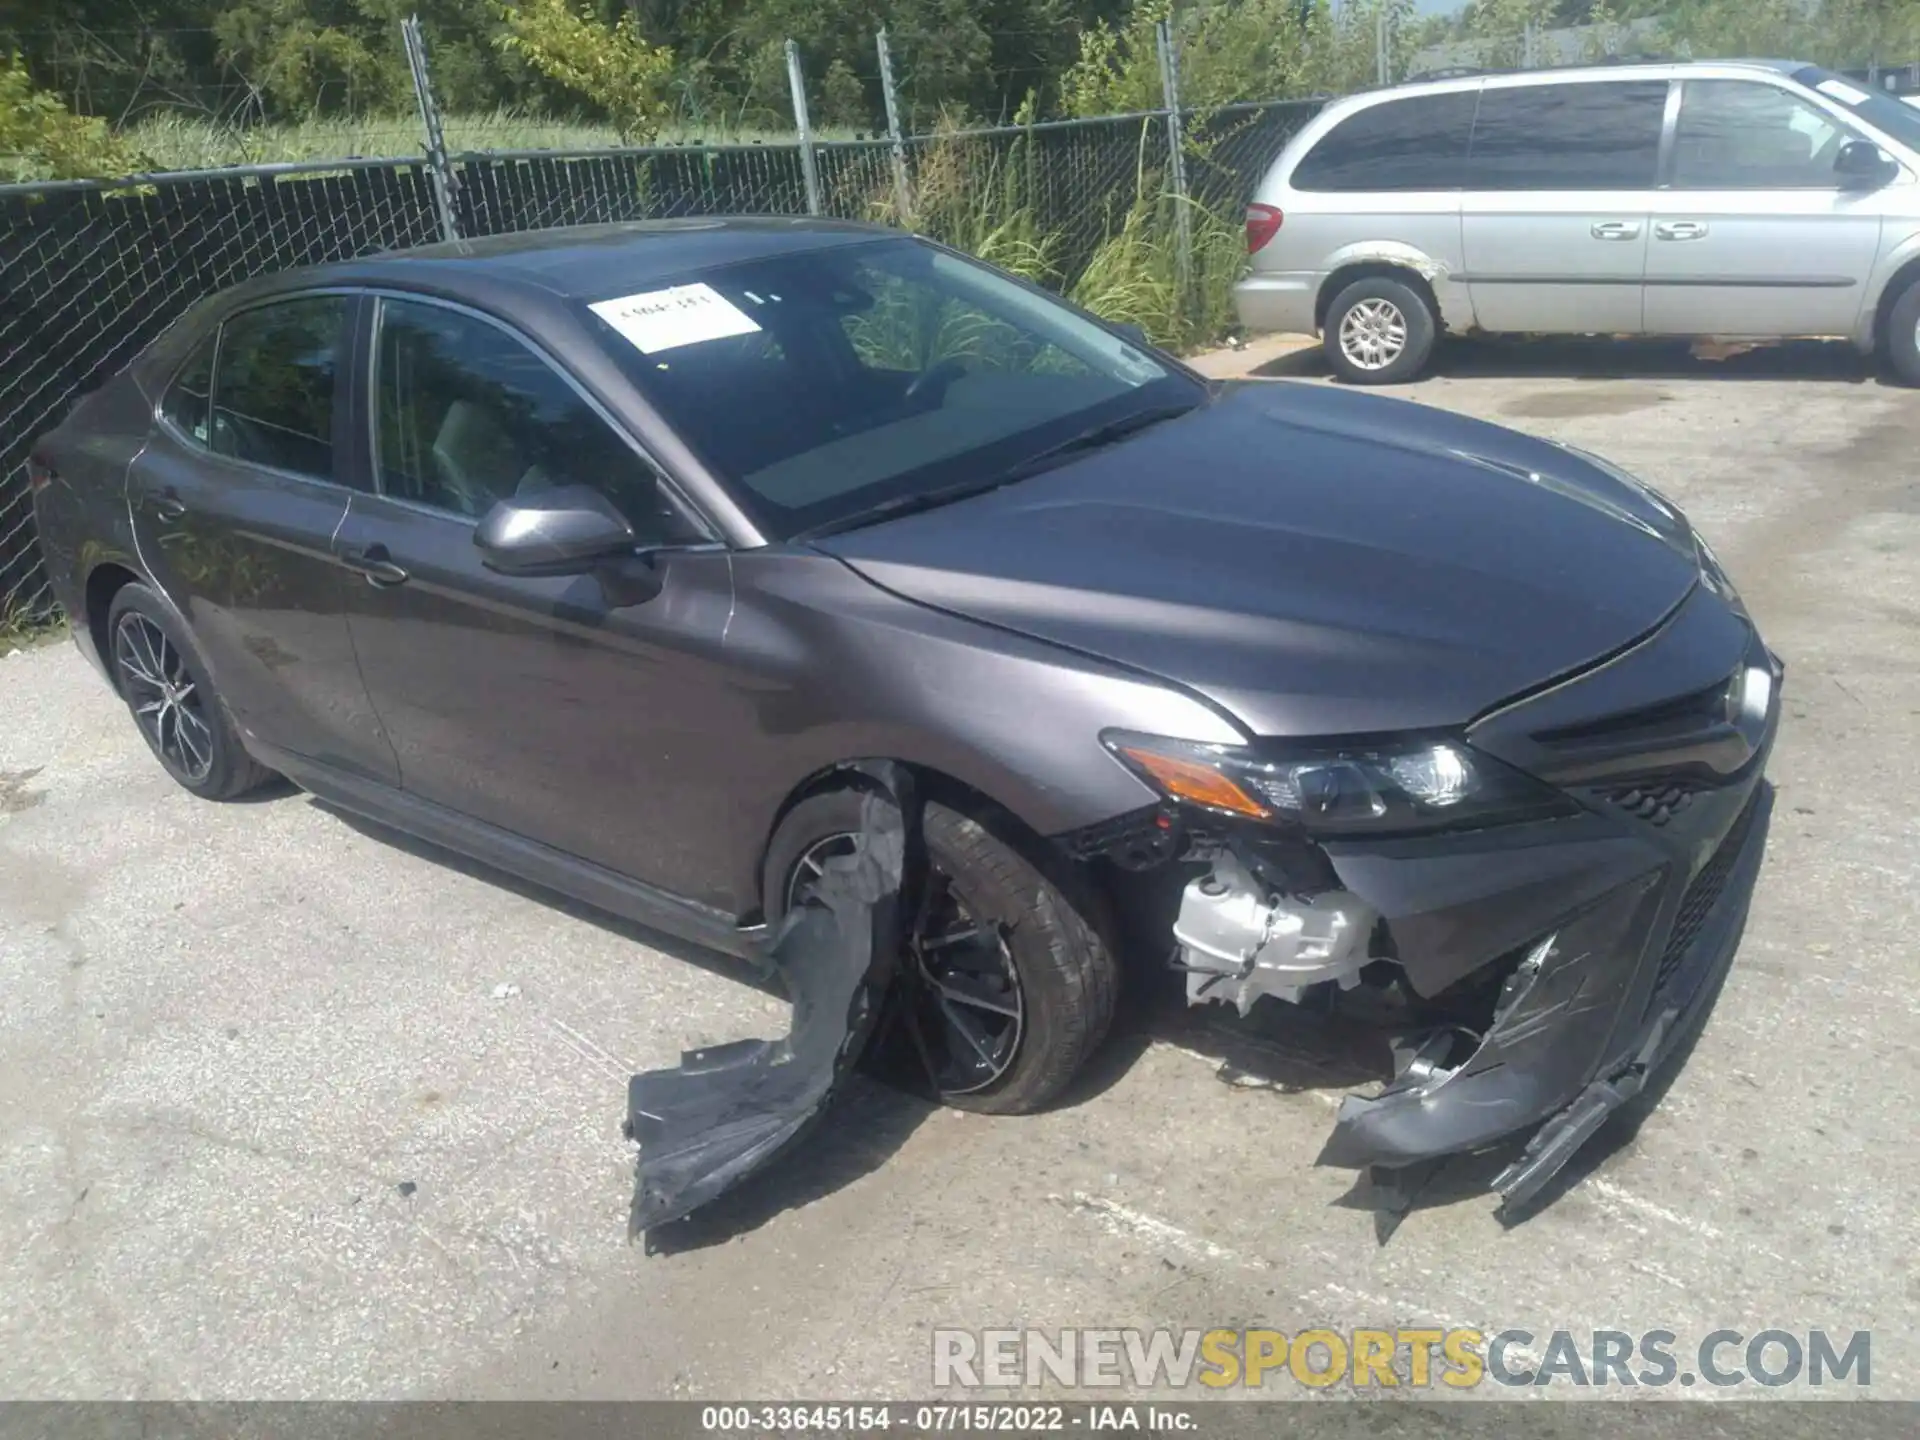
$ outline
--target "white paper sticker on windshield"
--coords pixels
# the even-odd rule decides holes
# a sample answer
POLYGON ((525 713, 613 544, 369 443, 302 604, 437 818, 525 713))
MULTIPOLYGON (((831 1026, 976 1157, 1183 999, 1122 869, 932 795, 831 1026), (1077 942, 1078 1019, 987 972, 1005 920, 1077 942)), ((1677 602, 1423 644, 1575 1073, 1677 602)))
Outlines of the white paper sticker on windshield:
POLYGON ((1851 106, 1858 106, 1870 98, 1869 94, 1839 79, 1827 79, 1819 83, 1816 88, 1831 97, 1851 106))
POLYGON ((744 312, 704 283, 694 283, 595 302, 589 308, 643 353, 649 354, 711 340, 755 332, 762 328, 744 312))

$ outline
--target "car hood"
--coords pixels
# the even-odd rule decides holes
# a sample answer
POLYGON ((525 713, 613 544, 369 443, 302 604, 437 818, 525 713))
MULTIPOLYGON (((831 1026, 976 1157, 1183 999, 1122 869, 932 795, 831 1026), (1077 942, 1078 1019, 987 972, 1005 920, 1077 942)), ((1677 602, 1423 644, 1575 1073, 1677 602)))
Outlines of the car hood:
POLYGON ((907 598, 1168 679, 1214 701, 1256 734, 1307 736, 1460 725, 1512 696, 1589 665, 1656 627, 1698 583, 1699 567, 1687 522, 1655 495, 1563 447, 1417 403, 1295 382, 1258 382, 1226 388, 1206 407, 1004 489, 816 542, 872 581, 907 598))

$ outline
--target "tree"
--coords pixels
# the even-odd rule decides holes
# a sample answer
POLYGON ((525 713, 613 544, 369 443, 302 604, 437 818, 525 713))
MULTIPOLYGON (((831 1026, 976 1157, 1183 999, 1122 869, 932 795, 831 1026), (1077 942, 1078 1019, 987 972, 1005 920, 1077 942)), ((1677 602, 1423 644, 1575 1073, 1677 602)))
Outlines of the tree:
POLYGON ((0 59, 0 175, 9 180, 120 177, 142 168, 139 157, 113 135, 102 119, 74 115, 59 98, 35 86, 22 58, 16 52, 0 59))
POLYGON ((534 68, 606 112, 624 144, 651 139, 670 110, 668 85, 675 65, 672 50, 646 42, 631 11, 611 26, 596 18, 587 4, 573 10, 564 0, 529 0, 522 5, 502 7, 506 29, 494 42, 502 52, 523 58, 534 68))

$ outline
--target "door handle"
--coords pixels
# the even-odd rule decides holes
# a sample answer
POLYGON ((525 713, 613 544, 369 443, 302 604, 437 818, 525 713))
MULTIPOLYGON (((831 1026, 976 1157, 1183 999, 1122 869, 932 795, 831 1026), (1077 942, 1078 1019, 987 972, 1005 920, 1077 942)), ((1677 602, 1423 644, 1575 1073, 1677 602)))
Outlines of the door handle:
POLYGON ((1593 223, 1589 230, 1593 238, 1602 240, 1621 241, 1636 239, 1640 235, 1642 226, 1639 222, 1625 221, 1605 221, 1593 223))
POLYGON ((340 559, 345 566, 363 575, 376 588, 388 588, 408 581, 409 572, 393 561, 385 546, 377 543, 363 548, 348 549, 341 552, 340 559))
POLYGON ((1657 223, 1654 228, 1654 234, 1657 239, 1669 241, 1684 241, 1705 238, 1709 232, 1707 225, 1699 221, 1684 220, 1657 223))
POLYGON ((167 489, 152 495, 149 502, 152 511, 159 520, 170 522, 179 520, 187 514, 187 508, 174 491, 167 489))

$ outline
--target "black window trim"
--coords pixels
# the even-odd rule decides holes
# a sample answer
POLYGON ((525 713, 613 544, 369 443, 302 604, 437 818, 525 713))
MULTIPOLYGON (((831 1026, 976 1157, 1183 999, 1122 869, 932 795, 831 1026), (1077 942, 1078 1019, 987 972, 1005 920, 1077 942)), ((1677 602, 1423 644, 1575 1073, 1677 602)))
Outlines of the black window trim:
POLYGON ((638 437, 544 346, 507 321, 472 306, 446 297, 394 287, 362 287, 359 292, 367 299, 363 363, 356 366, 356 389, 363 398, 359 433, 366 447, 362 453, 356 445, 356 458, 366 464, 368 483, 367 493, 407 510, 476 528, 479 517, 463 516, 447 509, 386 492, 380 477, 378 425, 378 361, 386 308, 391 303, 421 304, 482 321, 522 345, 573 390, 656 477, 666 497, 689 521, 706 534, 707 539, 664 546, 643 546, 648 550, 728 549, 720 528, 687 494, 684 488, 638 437))
POLYGON ((156 426, 195 455, 234 467, 340 492, 349 497, 358 491, 341 477, 346 452, 341 443, 348 420, 349 379, 361 294, 355 287, 335 284, 280 291, 219 312, 211 327, 214 348, 209 377, 209 434, 227 325, 236 317, 286 302, 338 295, 349 301, 336 345, 332 423, 333 477, 326 478, 221 453, 189 436, 164 413, 166 403, 206 336, 196 336, 161 387, 152 409, 156 426))
MULTIPOLYGON (((1850 139, 1868 139, 1854 125, 1854 118, 1837 112, 1845 107, 1819 105, 1812 89, 1773 72, 1737 75, 1696 75, 1674 78, 1669 99, 1669 128, 1663 139, 1662 189, 1678 195, 1709 193, 1720 191, 1731 193, 1766 193, 1772 191, 1813 194, 1836 192, 1841 189, 1837 175, 1832 185, 1730 187, 1726 186, 1697 186, 1681 187, 1674 183, 1678 126, 1686 88, 1690 84, 1722 83, 1758 85, 1784 93, 1819 113, 1850 139)), ((1869 140, 1884 151, 1885 146, 1869 140)))

